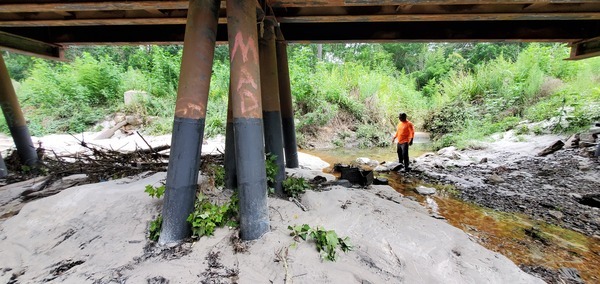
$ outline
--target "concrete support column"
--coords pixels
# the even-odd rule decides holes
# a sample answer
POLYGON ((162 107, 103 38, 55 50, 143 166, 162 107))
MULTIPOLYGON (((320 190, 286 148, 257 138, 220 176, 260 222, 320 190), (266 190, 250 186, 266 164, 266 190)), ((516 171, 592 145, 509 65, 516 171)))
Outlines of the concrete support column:
POLYGON ((229 93, 228 98, 227 117, 226 130, 225 153, 224 157, 225 179, 225 188, 232 189, 236 189, 237 187, 236 159, 235 154, 235 141, 233 121, 232 96, 232 88, 230 83, 229 93))
POLYGON ((260 77, 256 12, 256 2, 250 1, 232 0, 226 2, 229 47, 231 64, 231 79, 234 133, 235 139, 235 148, 240 214, 240 235, 243 240, 256 240, 269 231, 269 223, 264 148, 260 77))
POLYGON ((20 159, 23 164, 31 167, 36 165, 38 161, 36 150, 33 145, 29 131, 15 92, 5 63, 2 55, 0 53, 0 104, 17 150, 20 159))
POLYGON ((276 162, 279 169, 278 174, 276 175, 274 184, 275 194, 282 197, 285 195, 282 186, 283 179, 285 178, 285 171, 283 149, 283 138, 279 94, 279 90, 275 38, 274 21, 267 19, 264 22, 264 32, 259 42, 260 64, 261 93, 262 97, 264 127, 265 135, 265 148, 266 152, 276 156, 276 162))
POLYGON ((189 214, 193 211, 200 161, 201 149, 204 131, 206 111, 215 46, 218 20, 219 0, 191 0, 189 6, 185 33, 184 44, 173 128, 170 157, 166 183, 166 189, 163 208, 163 222, 159 242, 162 244, 181 241, 190 235, 190 226, 186 220, 189 214))
POLYGON ((277 65, 279 85, 279 90, 281 110, 282 122, 286 167, 291 168, 299 168, 296 138, 294 116, 291 91, 287 52, 287 43, 279 39, 276 44, 277 58, 277 65))

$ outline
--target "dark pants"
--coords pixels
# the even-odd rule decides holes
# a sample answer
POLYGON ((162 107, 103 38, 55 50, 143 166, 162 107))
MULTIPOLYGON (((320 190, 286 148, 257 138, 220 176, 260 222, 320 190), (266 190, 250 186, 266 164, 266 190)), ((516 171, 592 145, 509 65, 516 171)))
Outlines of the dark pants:
POLYGON ((403 144, 398 143, 397 146, 397 151, 399 162, 399 163, 403 164, 405 169, 409 169, 409 144, 407 143, 401 143, 403 144))

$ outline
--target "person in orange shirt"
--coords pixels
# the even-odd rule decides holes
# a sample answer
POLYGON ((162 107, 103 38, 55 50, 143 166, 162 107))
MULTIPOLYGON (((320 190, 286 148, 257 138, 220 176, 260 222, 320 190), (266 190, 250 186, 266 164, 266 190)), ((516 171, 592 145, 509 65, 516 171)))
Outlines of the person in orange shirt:
POLYGON ((406 172, 410 171, 409 162, 409 146, 413 145, 414 133, 414 127, 412 123, 407 120, 407 113, 399 113, 399 119, 400 121, 397 126, 397 130, 391 142, 397 141, 397 151, 399 163, 403 164, 405 173, 406 172))

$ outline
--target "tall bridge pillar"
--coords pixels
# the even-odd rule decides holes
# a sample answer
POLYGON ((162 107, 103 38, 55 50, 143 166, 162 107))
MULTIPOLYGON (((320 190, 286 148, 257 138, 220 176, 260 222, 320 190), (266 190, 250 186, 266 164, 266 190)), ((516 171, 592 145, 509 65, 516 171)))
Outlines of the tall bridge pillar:
POLYGON ((214 56, 220 0, 190 0, 185 34, 180 76, 176 104, 168 171, 167 172, 166 189, 163 208, 163 223, 159 241, 161 244, 180 241, 190 235, 190 227, 186 220, 189 214, 193 211, 196 191, 206 113, 206 109, 214 56))
POLYGON ((287 43, 280 38, 276 43, 277 65, 281 114, 285 154, 286 167, 291 168, 296 168, 299 166, 296 139, 294 117, 291 92, 288 61, 287 52, 287 43))
POLYGON ((37 165, 38 159, 36 149, 34 148, 28 128, 11 81, 10 76, 2 55, 0 53, 0 104, 16 148, 22 164, 32 167, 37 165))
POLYGON ((230 76, 232 92, 233 119, 238 190, 240 213, 240 235, 243 240, 256 240, 270 230, 267 200, 267 190, 264 151, 263 122, 262 111, 257 26, 256 3, 252 1, 236 1, 226 1, 230 61, 230 76))
POLYGON ((278 168, 278 173, 275 178, 274 186, 276 195, 280 196, 284 196, 282 185, 283 180, 285 176, 285 171, 283 149, 283 139, 279 93, 277 62, 275 39, 274 22, 269 19, 264 19, 264 29, 263 34, 259 42, 261 88, 265 137, 265 146, 266 152, 276 156, 276 164, 278 168))
POLYGON ((225 188, 230 189, 237 189, 236 157, 235 152, 235 142, 233 120, 232 97, 232 91, 231 80, 230 82, 228 98, 227 115, 226 129, 225 150, 224 159, 225 181, 225 188))

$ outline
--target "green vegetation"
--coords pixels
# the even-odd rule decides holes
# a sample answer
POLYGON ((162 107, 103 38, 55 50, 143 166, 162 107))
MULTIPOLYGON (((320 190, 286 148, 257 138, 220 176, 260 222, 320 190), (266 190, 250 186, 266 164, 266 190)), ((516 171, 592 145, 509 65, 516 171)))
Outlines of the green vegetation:
MULTIPOLYGON (((302 146, 317 138, 324 138, 339 146, 345 146, 347 137, 355 138, 359 147, 387 146, 399 112, 406 112, 418 131, 430 131, 438 147, 453 145, 463 148, 473 146, 472 140, 483 139, 493 133, 514 129, 522 121, 537 122, 551 119, 550 127, 535 126, 526 133, 575 132, 600 118, 600 57, 578 61, 565 61, 569 51, 566 46, 557 44, 412 43, 408 44, 332 44, 323 46, 322 58, 317 57, 317 45, 290 45, 288 49, 298 142, 302 146), (333 129, 332 137, 325 137, 333 129)), ((149 134, 169 133, 171 129, 182 48, 178 46, 129 46, 125 47, 73 47, 67 50, 68 63, 53 62, 5 52, 6 61, 32 133, 38 135, 59 132, 78 132, 92 129, 94 125, 117 112, 143 115, 146 119, 143 131, 149 134), (148 93, 149 97, 125 106, 121 95, 127 90, 140 90, 148 93)), ((218 46, 216 50, 207 111, 205 134, 209 137, 224 133, 229 79, 228 46, 218 46)), ((8 132, 5 122, 0 119, 0 131, 8 132)), ((524 134, 526 130, 522 127, 517 130, 524 134)))
POLYGON ((232 196, 230 201, 220 206, 212 203, 201 195, 199 195, 195 203, 194 211, 188 216, 187 221, 192 225, 192 238, 199 238, 203 236, 210 236, 214 234, 215 228, 224 226, 237 227, 237 223, 236 219, 238 214, 238 199, 236 195, 232 196))
POLYGON ((150 185, 146 185, 145 190, 145 192, 149 194, 150 197, 155 198, 160 198, 164 195, 165 191, 165 185, 162 185, 157 187, 150 185))
POLYGON ((153 241, 158 241, 160 234, 160 233, 162 226, 162 216, 159 214, 155 220, 151 221, 149 228, 149 234, 148 238, 153 241))
POLYGON ((270 195, 274 194, 274 187, 273 187, 276 181, 276 177, 279 172, 279 168, 277 164, 277 155, 271 154, 272 153, 268 153, 266 154, 265 163, 266 175, 268 186, 268 194, 270 195))
POLYGON ((291 176, 290 177, 286 177, 282 184, 283 189, 286 194, 290 197, 296 198, 301 194, 303 194, 306 190, 311 188, 311 187, 307 180, 303 178, 299 178, 291 176))
MULTIPOLYGON (((158 241, 160 234, 163 219, 160 213, 156 218, 150 222, 150 225, 148 230, 149 232, 148 238, 153 241, 158 241)), ((165 184, 157 187, 150 185, 146 185, 145 191, 150 197, 155 198, 160 198, 164 195, 165 189, 165 184)))
POLYGON ((306 241, 309 236, 314 240, 318 251, 325 260, 335 261, 337 256, 337 250, 338 246, 344 253, 352 250, 352 246, 350 245, 348 237, 340 238, 334 230, 326 230, 320 227, 312 228, 307 224, 293 226, 288 226, 288 229, 292 231, 289 235, 293 236, 295 241, 299 241, 299 239, 306 241))

